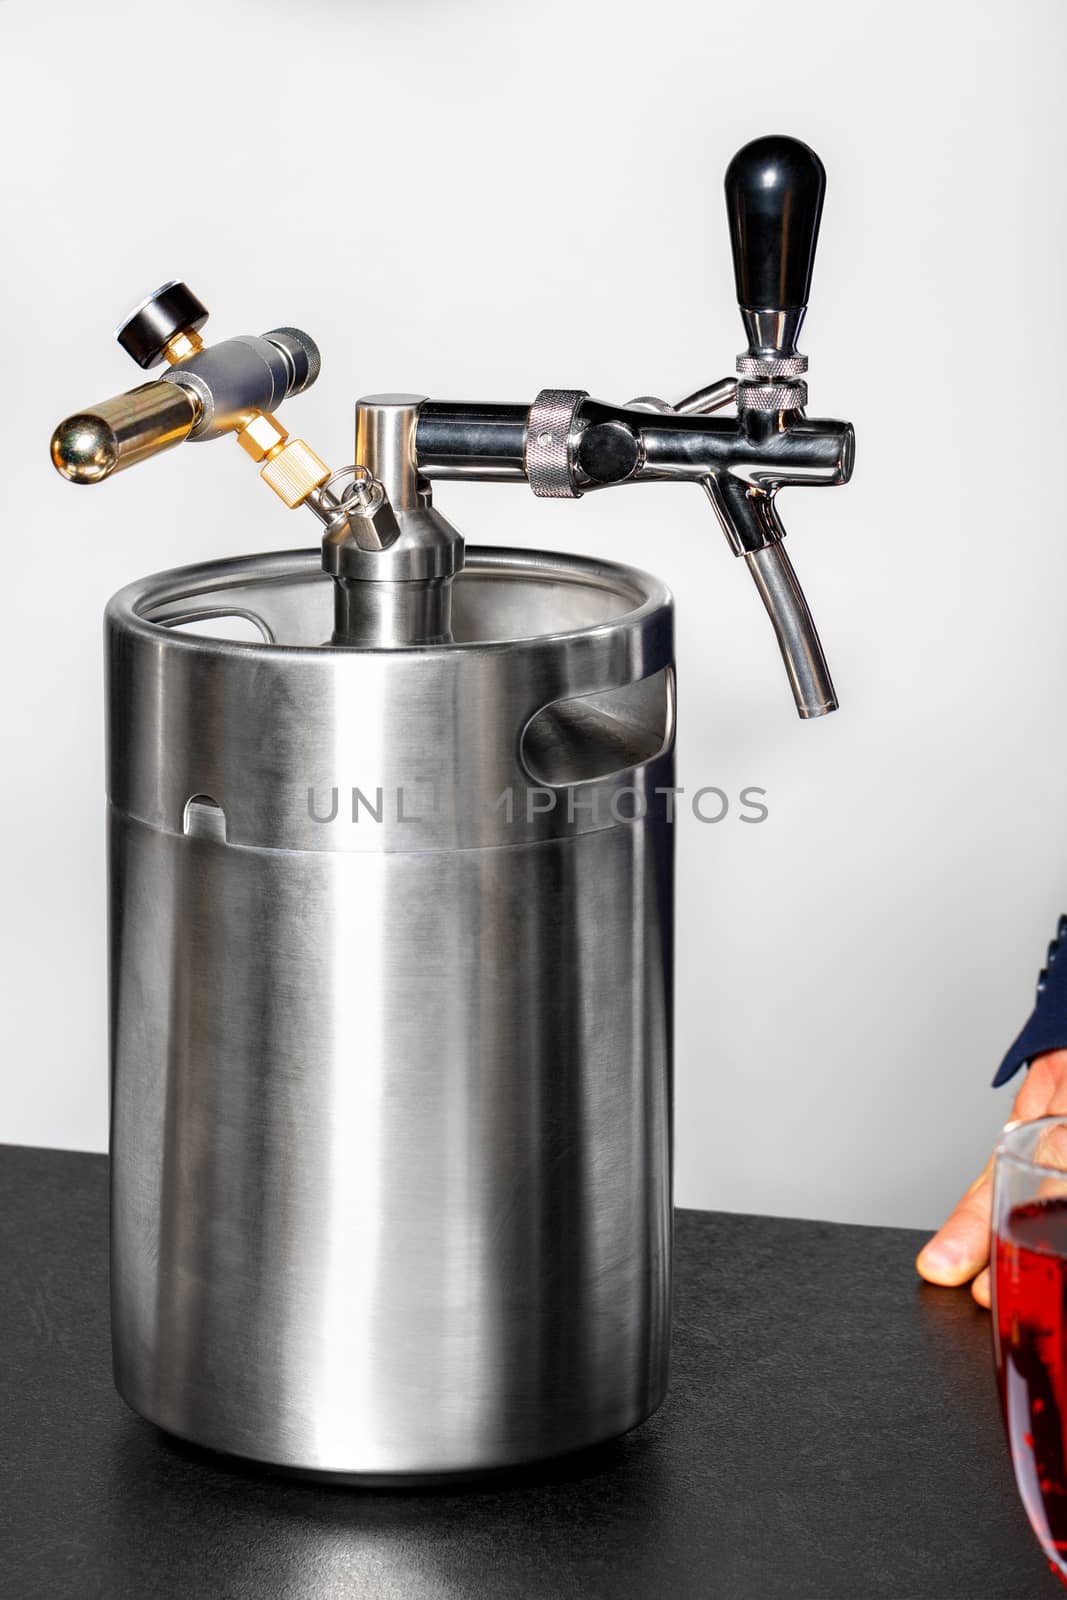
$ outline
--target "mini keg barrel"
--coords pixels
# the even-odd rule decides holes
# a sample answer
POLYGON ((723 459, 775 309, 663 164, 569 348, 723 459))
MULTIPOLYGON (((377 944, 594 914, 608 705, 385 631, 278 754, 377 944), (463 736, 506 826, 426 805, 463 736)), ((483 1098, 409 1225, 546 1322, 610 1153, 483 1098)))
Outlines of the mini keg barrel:
POLYGON ((668 1377, 671 1238, 671 954, 673 841, 663 793, 673 784, 673 645, 670 595, 654 578, 610 563, 473 548, 452 586, 452 642, 408 648, 329 648, 334 588, 314 553, 215 562, 126 588, 108 607, 111 880, 113 1339, 118 1389, 140 1414, 183 1439, 285 1468, 387 1482, 513 1466, 598 1442, 631 1428, 661 1403, 668 1377))

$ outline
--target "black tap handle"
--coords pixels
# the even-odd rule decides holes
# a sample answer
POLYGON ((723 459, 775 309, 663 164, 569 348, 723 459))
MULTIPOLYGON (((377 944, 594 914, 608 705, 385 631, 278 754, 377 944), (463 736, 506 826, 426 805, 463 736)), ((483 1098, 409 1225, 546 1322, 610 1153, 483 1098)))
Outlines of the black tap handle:
POLYGON ((807 305, 825 187, 825 171, 821 160, 806 144, 785 136, 763 136, 739 150, 726 171, 725 186, 738 300, 742 310, 799 310, 807 305))

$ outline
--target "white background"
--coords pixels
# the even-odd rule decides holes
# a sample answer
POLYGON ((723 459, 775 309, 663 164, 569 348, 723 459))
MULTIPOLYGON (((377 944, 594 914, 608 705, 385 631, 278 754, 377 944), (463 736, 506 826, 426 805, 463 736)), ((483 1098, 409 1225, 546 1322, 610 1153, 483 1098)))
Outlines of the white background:
POLYGON ((812 414, 850 417, 858 430, 857 473, 847 490, 782 494, 790 550, 818 619, 844 709, 824 722, 798 723, 763 609, 698 490, 667 486, 544 504, 514 486, 441 486, 437 501, 473 542, 557 546, 648 566, 672 584, 678 603, 682 784, 765 787, 772 816, 763 826, 682 824, 679 840, 677 1192, 681 1204, 902 1224, 932 1224, 978 1167, 1010 1103, 987 1083, 1031 1002, 1034 975, 1067 892, 1065 739, 1063 40, 1063 0, 713 3, 709 0, 380 3, 81 5, 8 0, 0 12, 6 244, 0 263, 4 363, 3 870, 0 1139, 99 1150, 106 1141, 101 611, 108 594, 136 575, 202 558, 314 542, 309 521, 273 502, 233 444, 187 449, 90 492, 62 484, 47 465, 47 437, 60 414, 139 381, 109 331, 159 281, 183 275, 213 309, 209 337, 302 323, 326 352, 319 386, 285 413, 289 424, 336 464, 350 459, 351 402, 359 392, 405 388, 445 398, 531 399, 541 386, 580 387, 617 402, 648 391, 674 398, 729 371, 740 344, 720 180, 732 151, 761 132, 792 132, 820 151, 830 178, 807 330, 812 414))

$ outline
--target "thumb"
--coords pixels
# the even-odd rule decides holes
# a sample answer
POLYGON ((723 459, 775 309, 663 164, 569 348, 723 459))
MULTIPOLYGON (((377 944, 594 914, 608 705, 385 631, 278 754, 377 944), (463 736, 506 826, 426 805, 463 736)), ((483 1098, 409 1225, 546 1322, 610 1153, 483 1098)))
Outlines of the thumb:
POLYGON ((993 1161, 992 1156, 983 1171, 966 1192, 946 1221, 921 1250, 916 1262, 917 1271, 927 1281, 946 1286, 956 1286, 969 1281, 988 1263, 991 1204, 991 1178, 993 1161))

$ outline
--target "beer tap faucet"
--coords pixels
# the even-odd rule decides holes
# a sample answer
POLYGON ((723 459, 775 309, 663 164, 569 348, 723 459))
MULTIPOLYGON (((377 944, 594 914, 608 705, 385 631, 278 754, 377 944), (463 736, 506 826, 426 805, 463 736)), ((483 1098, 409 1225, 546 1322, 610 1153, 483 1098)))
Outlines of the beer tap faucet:
POLYGON ((726 172, 726 191, 737 291, 748 347, 737 359, 737 379, 722 379, 673 406, 650 396, 618 408, 592 400, 584 392, 545 390, 530 409, 423 404, 415 444, 419 470, 427 477, 526 478, 537 495, 563 499, 621 483, 676 480, 702 484, 735 555, 743 556, 774 626, 799 715, 806 719, 836 710, 837 700, 814 622, 782 542, 785 532, 776 509, 776 494, 783 487, 844 484, 851 475, 855 439, 850 423, 805 417, 807 358, 795 348, 807 305, 825 184, 825 172, 817 154, 795 139, 770 135, 739 150, 726 172), (735 401, 736 418, 711 415, 735 401))
POLYGON ((792 138, 768 135, 743 147, 729 164, 725 183, 736 287, 748 347, 737 359, 737 376, 708 385, 674 405, 650 396, 616 407, 577 390, 543 389, 532 404, 436 401, 417 395, 369 396, 357 403, 356 466, 334 474, 302 440, 291 441, 272 413, 278 401, 309 386, 318 370, 318 353, 309 337, 290 328, 205 349, 198 333, 208 313, 181 283, 157 292, 120 328, 120 341, 143 366, 169 361, 165 379, 66 419, 52 438, 56 468, 75 482, 94 482, 177 442, 233 432, 287 505, 307 504, 325 526, 324 565, 337 584, 336 644, 409 644, 449 638, 449 584, 463 564, 461 536, 432 507, 432 483, 444 479, 526 482, 538 498, 575 499, 590 491, 639 482, 691 481, 703 487, 734 554, 744 558, 774 627, 799 715, 808 719, 836 709, 837 701, 815 625, 784 545, 775 496, 785 487, 841 485, 851 476, 855 440, 850 423, 807 417, 806 357, 796 347, 808 300, 825 184, 823 164, 808 146, 792 138), (717 414, 733 402, 736 416, 717 414))

